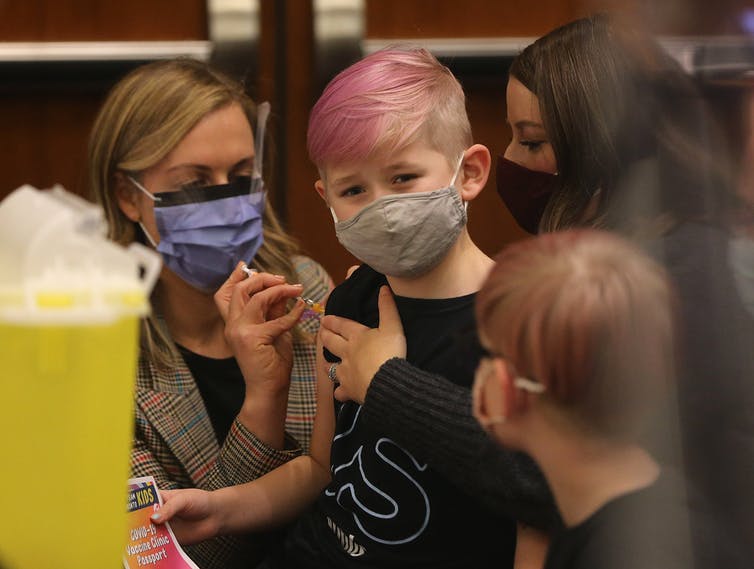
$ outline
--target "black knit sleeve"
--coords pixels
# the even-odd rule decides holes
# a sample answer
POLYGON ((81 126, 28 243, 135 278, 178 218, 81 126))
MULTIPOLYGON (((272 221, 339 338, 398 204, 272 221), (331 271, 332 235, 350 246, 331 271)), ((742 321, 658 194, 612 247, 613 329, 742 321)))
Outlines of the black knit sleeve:
POLYGON ((523 523, 540 529, 551 530, 561 524, 551 493, 542 474, 532 459, 522 453, 505 450, 486 435, 471 414, 471 395, 469 389, 455 384, 440 376, 422 371, 401 358, 393 358, 382 365, 369 387, 361 413, 361 419, 379 427, 384 433, 400 444, 423 457, 431 467, 479 503, 495 512, 508 515, 523 523))

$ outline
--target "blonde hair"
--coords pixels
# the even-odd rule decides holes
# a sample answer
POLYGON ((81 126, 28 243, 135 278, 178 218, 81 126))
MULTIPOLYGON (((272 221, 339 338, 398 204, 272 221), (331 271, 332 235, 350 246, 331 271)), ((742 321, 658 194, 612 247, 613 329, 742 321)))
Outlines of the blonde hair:
MULTIPOLYGON (((189 59, 176 59, 147 64, 132 71, 111 90, 96 119, 90 135, 88 154, 88 183, 92 199, 103 206, 109 226, 109 237, 118 243, 125 244, 132 242, 136 237, 135 224, 121 211, 116 197, 117 177, 124 174, 136 177, 165 158, 206 114, 234 104, 240 105, 254 130, 256 123, 256 105, 246 94, 242 85, 202 62, 189 59)), ((258 270, 286 276, 289 282, 299 282, 291 259, 299 250, 294 240, 286 234, 272 208, 267 202, 263 218, 264 241, 251 264, 258 270)), ((157 365, 167 366, 174 362, 175 348, 156 318, 152 316, 143 324, 142 347, 157 365)), ((158 289, 152 299, 155 312, 159 316, 158 289)))

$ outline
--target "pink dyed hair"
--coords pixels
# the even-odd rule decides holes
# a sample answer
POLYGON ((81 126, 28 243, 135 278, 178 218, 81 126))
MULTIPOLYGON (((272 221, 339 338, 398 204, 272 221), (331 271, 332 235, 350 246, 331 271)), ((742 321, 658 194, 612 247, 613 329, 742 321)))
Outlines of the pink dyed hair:
POLYGON ((572 423, 610 438, 636 437, 646 415, 675 375, 674 329, 675 298, 664 270, 644 253, 619 237, 602 231, 583 229, 541 235, 509 246, 497 256, 495 266, 477 297, 477 320, 482 337, 513 366, 518 374, 546 385, 544 396, 555 406, 566 412, 572 423))
POLYGON ((471 129, 465 109, 465 98, 462 88, 450 71, 425 49, 395 46, 371 54, 339 73, 328 85, 311 111, 307 136, 310 159, 321 169, 327 165, 364 159, 374 152, 387 147, 399 149, 425 136, 429 146, 445 155, 452 166, 463 151, 472 144, 471 129))

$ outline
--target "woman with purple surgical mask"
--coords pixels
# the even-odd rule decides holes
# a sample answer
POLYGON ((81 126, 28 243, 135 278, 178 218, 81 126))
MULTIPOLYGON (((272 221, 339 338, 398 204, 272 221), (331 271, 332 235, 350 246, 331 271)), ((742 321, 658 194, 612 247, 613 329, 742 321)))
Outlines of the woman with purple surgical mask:
MULTIPOLYGON (((91 135, 89 149, 89 180, 92 197, 105 208, 112 240, 123 244, 136 240, 155 248, 163 258, 163 269, 152 298, 152 315, 143 323, 136 390, 136 425, 131 461, 132 476, 153 476, 160 489, 191 488, 213 489, 249 482, 308 450, 315 407, 315 342, 319 319, 306 316, 300 296, 322 303, 333 283, 320 264, 300 255, 294 242, 283 230, 268 202, 262 176, 264 128, 270 105, 255 105, 240 84, 201 62, 184 59, 151 63, 134 70, 113 88, 99 113, 91 135)), ((201 569, 248 567, 263 556, 272 542, 270 535, 241 535, 208 541, 186 549, 201 569)))

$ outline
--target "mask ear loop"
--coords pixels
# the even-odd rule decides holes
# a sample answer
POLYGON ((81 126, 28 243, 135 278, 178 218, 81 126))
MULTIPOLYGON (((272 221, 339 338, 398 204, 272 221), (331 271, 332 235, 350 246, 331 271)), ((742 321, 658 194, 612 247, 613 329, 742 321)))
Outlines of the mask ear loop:
MULTIPOLYGON (((463 163, 464 157, 465 152, 462 152, 457 164, 453 177, 450 183, 450 187, 455 187, 455 183, 457 179, 460 172, 461 167, 463 163)), ((463 206, 465 211, 467 211, 468 205, 467 201, 463 200, 463 206)))
POLYGON ((514 379, 513 383, 515 387, 523 391, 526 391, 533 394, 540 394, 546 391, 546 387, 541 383, 534 381, 524 377, 519 376, 514 379))
POLYGON ((333 219, 334 223, 336 223, 336 225, 339 221, 336 214, 335 213, 333 208, 329 206, 329 210, 333 219))
MULTIPOLYGON (((134 185, 137 188, 155 202, 161 201, 160 197, 156 196, 150 192, 140 183, 136 179, 131 176, 126 176, 134 185)), ((138 220, 137 223, 140 227, 147 239, 150 243, 156 250, 157 244, 145 227, 141 220, 138 220)))
POLYGON ((151 236, 144 225, 140 219, 138 222, 137 222, 145 236, 152 246, 153 248, 157 249, 157 244, 151 236))
POLYGON ((156 202, 161 201, 161 198, 155 195, 150 192, 140 183, 136 179, 131 176, 127 176, 128 179, 140 190, 151 199, 156 202))
POLYGON ((453 177, 452 178, 449 185, 454 186, 463 163, 464 157, 465 152, 462 152, 460 157, 455 168, 453 177))
POLYGON ((258 105, 257 110, 257 126, 255 136, 255 155, 252 173, 252 186, 249 192, 252 194, 260 192, 263 185, 262 173, 264 150, 264 144, 266 128, 266 124, 270 114, 271 106, 269 102, 263 102, 258 105))

